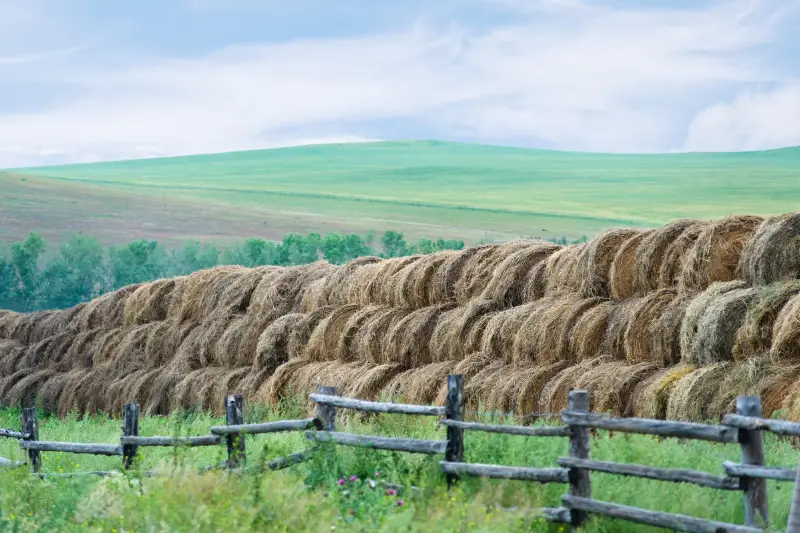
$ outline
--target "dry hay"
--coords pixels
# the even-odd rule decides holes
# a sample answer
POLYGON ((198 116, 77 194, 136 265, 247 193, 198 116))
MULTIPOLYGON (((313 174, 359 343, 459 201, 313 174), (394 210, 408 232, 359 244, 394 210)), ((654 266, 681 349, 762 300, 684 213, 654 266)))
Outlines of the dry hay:
POLYGON ((154 368, 169 364, 176 358, 181 345, 186 339, 199 325, 195 322, 191 321, 183 322, 179 322, 175 319, 170 319, 158 323, 150 330, 145 343, 145 351, 146 367, 150 368, 154 368))
POLYGON ((55 311, 38 311, 38 312, 19 314, 10 318, 6 326, 8 330, 4 338, 14 339, 24 344, 29 344, 38 342, 49 336, 43 327, 49 318, 57 312, 55 311))
POLYGON ((582 255, 587 246, 585 242, 564 247, 549 256, 546 261, 544 274, 546 282, 545 295, 550 296, 570 292, 576 292, 580 286, 580 280, 577 274, 578 265, 582 255))
POLYGON ((647 237, 656 231, 654 230, 645 230, 629 238, 619 247, 612 263, 609 275, 609 283, 611 295, 614 299, 621 300, 627 299, 633 297, 636 293, 636 261, 638 248, 647 237))
POLYGON ((38 316, 28 331, 26 343, 31 344, 41 341, 49 337, 69 332, 74 332, 78 329, 75 319, 82 310, 85 304, 80 304, 77 306, 62 310, 56 310, 46 311, 38 316))
POLYGON ((471 267, 475 261, 479 261, 494 248, 492 245, 481 245, 464 249, 455 254, 449 255, 435 273, 432 282, 433 292, 434 296, 433 300, 439 302, 445 302, 456 301, 457 287, 461 279, 465 276, 465 272, 471 267))
POLYGON ((672 287, 673 285, 661 285, 661 272, 665 260, 680 261, 683 257, 666 257, 670 247, 687 231, 701 223, 695 220, 684 219, 676 221, 654 231, 644 238, 637 248, 635 263, 635 290, 638 295, 645 295, 654 290, 665 287, 672 287))
POLYGON ((248 314, 244 315, 238 315, 233 318, 218 341, 215 347, 214 364, 221 367, 234 368, 253 365, 255 359, 260 336, 276 317, 268 315, 256 314, 248 314))
POLYGON ((691 362, 686 360, 693 351, 693 346, 698 333, 699 323, 709 306, 718 298, 728 292, 735 290, 744 288, 747 284, 739 279, 734 281, 722 282, 714 283, 710 286, 702 293, 693 297, 687 306, 681 326, 680 333, 680 347, 681 357, 684 362, 691 362))
POLYGON ((562 350, 568 350, 566 359, 572 361, 580 361, 598 357, 601 353, 609 321, 618 304, 612 301, 602 301, 580 313, 567 335, 567 346, 562 345, 562 350))
POLYGON ((752 288, 744 288, 727 292, 713 300, 707 307, 697 324, 697 332, 692 343, 690 352, 683 354, 688 363, 707 364, 725 361, 730 361, 733 357, 732 350, 736 334, 738 330, 744 322, 748 308, 757 296, 758 289, 752 288))
POLYGON ((176 287, 184 283, 185 277, 163 279, 142 285, 133 292, 126 300, 123 312, 123 326, 133 326, 167 319, 168 311, 172 305, 172 297, 176 287))
MULTIPOLYGON (((215 367, 208 367, 197 369, 184 376, 176 385, 169 398, 171 411, 195 409, 204 411, 210 409, 214 410, 213 400, 214 382, 231 370, 215 367)), ((221 398, 219 404, 224 403, 221 398)))
POLYGON ((396 376, 404 370, 405 366, 395 363, 388 363, 386 364, 358 366, 358 370, 346 386, 343 392, 346 396, 363 399, 379 399, 383 388, 396 376))
POLYGON ((394 288, 393 277, 403 269, 413 264, 418 260, 428 256, 415 255, 404 257, 391 258, 378 262, 374 262, 363 265, 349 275, 347 279, 346 300, 348 304, 355 304, 363 306, 372 305, 392 305, 394 300, 394 288))
POLYGON ((656 359, 666 366, 676 365, 681 359, 680 331, 688 307, 691 300, 680 296, 675 298, 665 306, 651 324, 649 332, 652 342, 652 353, 656 359))
POLYGON ((611 296, 610 281, 610 272, 615 257, 619 249, 626 241, 640 233, 640 230, 630 229, 615 229, 602 233, 591 239, 583 249, 575 269, 572 285, 578 288, 578 292, 582 298, 601 297, 607 298, 611 296))
POLYGON ((327 283, 327 277, 322 277, 311 282, 302 288, 297 297, 297 302, 295 307, 297 312, 304 313, 309 313, 324 306, 323 298, 325 297, 324 290, 327 283))
POLYGON ((213 314, 222 312, 222 298, 231 285, 244 276, 252 276, 253 269, 240 266, 221 266, 195 272, 185 278, 179 315, 181 321, 191 320, 198 321, 204 320, 213 314))
POLYGON ((168 415, 171 411, 171 404, 173 392, 178 384, 186 375, 172 372, 167 368, 159 368, 152 378, 152 382, 148 396, 147 403, 142 406, 142 413, 148 416, 157 415, 168 415))
POLYGON ((545 332, 542 326, 547 317, 558 317, 569 313, 575 298, 545 297, 525 306, 525 312, 514 316, 514 320, 499 331, 495 329, 487 331, 487 340, 493 341, 495 346, 486 345, 485 348, 492 348, 497 346, 498 333, 509 334, 501 338, 503 351, 497 355, 511 361, 516 365, 522 367, 528 366, 538 360, 542 336, 546 334, 558 335, 558 332, 545 332), (511 342, 511 353, 505 351, 511 342))
POLYGON ((339 267, 331 265, 323 275, 317 277, 324 277, 326 280, 325 284, 319 289, 319 293, 316 299, 316 307, 327 306, 340 306, 349 303, 356 303, 348 301, 348 293, 351 289, 352 279, 358 278, 358 271, 363 268, 369 267, 369 265, 380 263, 383 261, 380 257, 367 256, 354 259, 339 267))
POLYGON ((718 414, 711 411, 714 397, 721 383, 731 370, 732 362, 722 362, 700 367, 678 380, 672 388, 668 401, 666 419, 673 420, 703 422, 707 421, 718 422, 718 414))
POLYGON ((14 325, 22 314, 9 310, 0 309, 0 339, 11 339, 14 325))
POLYGON ((800 380, 800 365, 794 365, 790 366, 773 364, 771 370, 760 384, 762 405, 762 416, 765 418, 772 418, 775 413, 791 406, 792 401, 795 397, 795 386, 800 380))
POLYGON ((357 349, 358 343, 356 339, 365 324, 372 320, 374 317, 384 312, 388 307, 379 305, 374 305, 361 308, 351 315, 338 335, 334 358, 340 361, 351 361, 359 359, 357 349))
POLYGON ((277 405, 282 399, 291 397, 290 387, 292 378, 296 371, 310 364, 329 364, 333 362, 316 363, 301 359, 291 359, 279 365, 268 379, 257 391, 254 396, 254 401, 257 403, 277 405))
POLYGON ((42 408, 46 414, 58 414, 59 404, 59 398, 67 380, 68 373, 54 373, 49 379, 39 386, 38 393, 38 398, 40 399, 42 408))
POLYGON ((490 314, 498 312, 500 306, 498 302, 490 300, 476 300, 465 306, 457 307, 442 314, 432 333, 430 340, 430 351, 433 361, 454 361, 461 360, 468 354, 481 349, 483 334, 488 323, 491 318, 490 314))
MULTIPOLYGON (((761 396, 764 391, 773 386, 780 379, 781 369, 777 367, 768 361, 751 359, 743 362, 734 363, 729 369, 727 374, 717 386, 716 394, 709 408, 709 416, 713 419, 720 418, 726 414, 735 413, 736 399, 740 395, 761 396)), ((764 410, 762 405, 762 415, 764 410)))
POLYGON ((559 246, 547 243, 534 243, 509 255, 496 268, 489 283, 483 292, 481 298, 499 301, 503 307, 511 307, 518 306, 526 302, 526 290, 528 278, 532 269, 538 264, 546 261, 550 255, 559 250, 559 246))
POLYGON ((515 396, 514 407, 514 411, 517 416, 525 417, 533 414, 539 412, 539 401, 546 386, 551 381, 569 365, 564 361, 555 363, 525 368, 518 368, 513 379, 515 385, 514 392, 515 396))
POLYGON ((308 344, 305 353, 305 358, 315 361, 337 360, 339 354, 339 345, 341 340, 341 336, 351 318, 360 308, 357 304, 350 304, 335 309, 326 317, 317 324, 309 338, 308 344))
MULTIPOLYGON (((248 312, 256 314, 281 314, 299 310, 301 306, 308 305, 309 296, 303 293, 303 289, 312 285, 314 281, 325 277, 329 284, 332 277, 339 274, 344 267, 340 268, 323 261, 318 261, 307 265, 287 267, 278 270, 265 270, 251 295, 248 312)), ((323 305, 327 299, 324 287, 318 297, 319 306, 323 305)))
POLYGON ((792 213, 767 219, 758 229, 742 254, 741 261, 741 269, 743 277, 752 285, 764 285, 786 280, 800 279, 800 213, 792 213))
POLYGON ((186 373, 209 366, 214 362, 216 355, 216 346, 233 319, 234 315, 222 314, 208 317, 186 334, 185 338, 179 345, 175 355, 168 364, 173 371, 186 373))
MULTIPOLYGON (((26 358, 20 363, 31 368, 42 368, 47 367, 57 371, 66 371, 76 366, 77 361, 73 361, 68 358, 69 351, 76 338, 76 334, 70 330, 62 333, 54 335, 37 344, 30 345, 26 351, 26 358), (37 360, 27 360, 28 355, 36 351, 40 352, 35 356, 37 360)), ((85 363, 89 361, 81 361, 85 363)))
POLYGON ((146 348, 147 340, 152 330, 156 329, 159 323, 150 323, 137 326, 119 329, 122 338, 111 355, 110 359, 101 361, 95 360, 94 363, 95 367, 98 363, 105 363, 111 368, 117 371, 127 371, 143 369, 147 366, 146 348))
POLYGON ((76 328, 80 331, 85 331, 99 327, 103 327, 107 329, 115 328, 122 325, 125 308, 127 300, 143 284, 133 284, 103 295, 88 302, 82 305, 80 311, 75 315, 74 320, 76 328))
POLYGON ((679 287, 683 292, 692 293, 701 292, 715 282, 730 281, 739 278, 741 253, 763 221, 762 217, 742 215, 728 218, 713 222, 705 227, 686 256, 680 276, 679 287))
POLYGON ((770 357, 773 361, 793 364, 800 361, 800 295, 794 295, 779 312, 775 322, 773 332, 773 340, 770 352, 770 357))
POLYGON ((634 312, 636 308, 640 306, 642 302, 642 298, 631 298, 623 301, 615 301, 614 306, 607 317, 606 328, 600 348, 599 354, 611 356, 613 359, 622 361, 627 360, 625 337, 631 323, 635 318, 634 312))
POLYGON ((456 365, 456 361, 443 361, 404 371, 396 376, 381 390, 380 396, 386 398, 399 398, 408 403, 424 405, 433 403, 447 385, 447 377, 456 365))
POLYGON ((448 250, 420 257, 409 263, 392 276, 383 282, 387 285, 386 292, 391 291, 392 297, 387 304, 410 309, 419 309, 445 301, 440 299, 434 283, 436 274, 447 262, 449 258, 458 254, 460 252, 448 250))
POLYGON ((104 402, 107 395, 105 389, 118 381, 106 365, 89 369, 77 369, 67 372, 58 397, 58 417, 66 417, 70 412, 87 413, 90 405, 104 402))
POLYGON ((538 404, 540 412, 551 413, 557 413, 567 408, 568 404, 568 395, 569 391, 575 388, 580 378, 589 371, 603 364, 612 362, 612 358, 606 355, 594 359, 583 361, 574 365, 566 367, 552 377, 541 391, 538 404))
POLYGON ((787 303, 800 292, 800 280, 791 280, 760 287, 753 302, 748 307, 744 322, 737 332, 733 347, 734 359, 741 360, 748 358, 758 358, 765 357, 769 352, 771 346, 774 326, 780 312, 787 303))
POLYGON ((296 324, 289 332, 288 340, 286 345, 290 359, 295 358, 301 359, 306 358, 306 352, 311 335, 319 323, 336 310, 336 307, 330 306, 326 306, 304 315, 303 319, 296 324))
POLYGON ((408 315, 408 310, 394 308, 384 308, 383 310, 374 314, 369 320, 365 321, 354 337, 351 346, 356 356, 354 359, 361 362, 368 362, 378 364, 382 363, 403 362, 401 361, 393 361, 388 358, 389 340, 389 334, 396 325, 408 315))
MULTIPOLYGON (((474 360, 468 369, 473 375, 467 379, 465 375, 464 384, 463 399, 466 406, 472 410, 488 410, 491 395, 499 387, 507 382, 498 380, 499 375, 503 373, 507 374, 512 367, 501 359, 485 358, 481 355, 471 354, 474 360)), ((446 387, 439 390, 436 403, 443 403, 446 399, 447 394, 446 387)), ((457 373, 456 365, 453 369, 453 373, 457 373)))
POLYGON ((681 363, 674 366, 657 371, 637 384, 632 393, 630 399, 632 413, 638 417, 653 419, 666 419, 670 396, 675 385, 684 377, 694 371, 698 367, 681 363))
POLYGON ((430 347, 431 338, 441 316, 455 307, 455 303, 446 303, 423 308, 413 311, 400 319, 388 333, 385 343, 385 359, 395 363, 401 363, 411 367, 422 366, 433 362, 430 347))
POLYGON ((670 364, 674 361, 675 355, 671 350, 664 352, 655 351, 659 346, 655 339, 656 328, 662 316, 669 311, 671 305, 677 296, 677 291, 673 289, 659 289, 637 300, 637 304, 630 308, 630 318, 627 323, 623 338, 625 357, 629 363, 650 362, 664 364, 670 364))
POLYGON ((578 377, 575 385, 575 389, 586 390, 590 393, 591 405, 591 410, 595 412, 608 413, 618 416, 627 417, 633 416, 632 396, 636 387, 643 381, 659 370, 659 365, 648 362, 641 362, 632 365, 622 361, 611 361, 593 367, 578 377))
POLYGON ((481 351, 490 354, 494 354, 495 358, 502 359, 509 363, 513 361, 515 339, 522 326, 528 318, 543 306, 543 302, 536 301, 506 309, 491 315, 483 331, 481 351))
POLYGON ((25 356, 25 346, 15 340, 9 339, 0 339, 0 376, 7 376, 15 372, 20 361, 25 356))
POLYGON ((538 245, 537 241, 523 240, 515 240, 483 249, 468 259, 465 264, 455 288, 456 300, 459 304, 464 305, 481 295, 493 278, 496 269, 508 256, 533 244, 538 245))
POLYGON ((93 356, 98 348, 99 342, 103 337, 106 331, 104 328, 95 328, 95 329, 84 331, 76 334, 73 340, 67 349, 62 360, 65 366, 56 367, 57 370, 66 371, 75 368, 88 368, 92 366, 93 362, 93 356))
POLYGON ((2 395, 2 403, 9 406, 18 407, 34 407, 40 387, 57 372, 51 369, 27 369, 24 377, 17 373, 16 377, 9 382, 10 386, 2 395))
POLYGON ((709 224, 708 222, 697 222, 684 230, 673 242, 669 244, 665 250, 658 275, 660 287, 677 287, 680 282, 680 278, 684 262, 689 252, 693 247, 701 234, 709 224))

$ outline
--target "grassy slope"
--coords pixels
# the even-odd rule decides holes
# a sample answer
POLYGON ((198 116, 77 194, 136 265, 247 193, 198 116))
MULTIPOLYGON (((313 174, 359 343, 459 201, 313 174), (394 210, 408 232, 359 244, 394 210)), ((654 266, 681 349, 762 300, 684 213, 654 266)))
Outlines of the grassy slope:
MULTIPOLYGON (((565 486, 489 480, 466 479, 458 492, 447 494, 437 467, 438 458, 340 447, 328 461, 305 463, 277 473, 231 477, 216 474, 143 480, 141 491, 137 481, 98 481, 94 478, 57 479, 46 483, 28 478, 23 468, 16 472, 0 469, 0 530, 34 531, 36 523, 51 531, 209 531, 262 531, 266 519, 272 531, 331 531, 376 531, 372 521, 384 516, 380 531, 428 531, 433 522, 441 533, 471 531, 559 531, 558 526, 541 523, 530 512, 537 507, 558 505, 565 486), (343 476, 371 477, 377 469, 384 480, 421 487, 421 492, 406 491, 404 508, 397 508, 395 498, 382 498, 380 490, 363 498, 359 518, 349 526, 338 518, 350 508, 335 480, 343 476), (484 512, 499 505, 516 511, 484 512)), ((594 473, 593 494, 597 499, 743 524, 743 494, 594 473)), ((680 443, 670 438, 659 442, 651 437, 600 433, 591 440, 593 459, 702 470, 721 475, 723 460, 739 461, 739 446, 698 442, 680 443)), ((466 461, 529 466, 554 466, 557 457, 567 454, 567 440, 470 433, 466 434, 466 461)), ((41 419, 39 437, 46 440, 112 442, 118 439, 121 421, 98 416, 83 419, 41 419)), ((433 419, 387 415, 363 423, 352 419, 340 424, 343 430, 359 433, 441 439, 444 431, 433 419)), ((224 458, 224 447, 177 450, 151 448, 142 450, 142 468, 191 469, 217 463, 224 458)), ((141 419, 141 435, 206 435, 209 427, 223 421, 204 415, 183 418, 177 415, 141 419)), ((263 460, 304 449, 308 444, 300 433, 248 437, 248 464, 254 468, 263 460)), ((63 472, 118 468, 119 459, 66 454, 44 453, 44 471, 63 472)), ((770 517, 778 529, 785 527, 791 494, 791 484, 769 482, 770 517)), ((796 453, 788 443, 769 435, 765 436, 768 465, 795 465, 796 453)), ((586 533, 659 531, 625 522, 595 518, 586 533)), ((0 409, 0 427, 18 427, 19 410, 0 409)), ((16 442, 0 439, 0 456, 22 458, 16 442)), ((278 417, 275 412, 253 413, 253 422, 278 417)), ((282 416, 301 416, 299 411, 282 416)))
MULTIPOLYGON (((744 153, 645 155, 587 154, 438 142, 417 141, 313 146, 208 155, 25 169, 18 171, 46 178, 52 188, 82 185, 110 197, 152 198, 154 205, 164 205, 159 213, 148 213, 157 227, 173 206, 210 206, 217 214, 198 224, 213 225, 217 219, 232 224, 258 219, 265 231, 293 231, 296 226, 357 230, 399 228, 414 236, 463 236, 468 240, 522 236, 579 236, 622 225, 659 225, 683 217, 714 218, 733 213, 778 213, 793 210, 800 202, 800 148, 744 153)), ((0 173, 0 180, 19 184, 20 176, 0 173)), ((192 233, 186 228, 176 228, 175 235, 192 233)))

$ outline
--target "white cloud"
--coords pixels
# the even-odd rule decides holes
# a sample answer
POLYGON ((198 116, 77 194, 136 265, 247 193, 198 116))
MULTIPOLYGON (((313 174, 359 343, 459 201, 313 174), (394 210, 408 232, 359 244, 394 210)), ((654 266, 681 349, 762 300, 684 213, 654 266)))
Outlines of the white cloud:
MULTIPOLYGON (((416 120, 435 130, 440 138, 452 136, 490 142, 543 140, 561 149, 609 151, 667 151, 682 146, 691 116, 719 99, 754 84, 783 83, 785 75, 764 58, 763 49, 778 39, 777 25, 791 15, 768 2, 726 1, 695 9, 614 9, 572 0, 541 0, 527 3, 515 23, 479 29, 453 23, 443 27, 420 24, 392 33, 355 36, 347 39, 305 40, 266 45, 228 47, 198 59, 139 60, 114 68, 96 68, 77 62, 57 71, 59 81, 81 87, 81 96, 66 105, 36 112, 0 115, 0 167, 54 162, 210 152, 302 143, 321 136, 318 128, 325 123, 325 138, 344 139, 365 137, 358 123, 398 118, 416 120), (281 131, 303 132, 287 138, 281 131)), ((703 146, 709 119, 696 118, 685 146, 703 146)), ((778 137, 752 134, 767 145, 778 137)), ((524 4, 498 0, 514 8, 524 4)))
POLYGON ((684 148, 689 151, 728 151, 757 150, 800 145, 800 80, 780 86, 772 91, 756 90, 749 90, 740 94, 730 102, 715 104, 701 111, 692 121, 684 148))

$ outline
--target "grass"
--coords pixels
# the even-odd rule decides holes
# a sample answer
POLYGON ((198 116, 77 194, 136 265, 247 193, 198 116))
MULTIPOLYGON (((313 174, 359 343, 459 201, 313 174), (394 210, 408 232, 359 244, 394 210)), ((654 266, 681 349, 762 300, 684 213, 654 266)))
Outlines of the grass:
POLYGON ((121 214, 117 232, 151 232, 167 239, 210 234, 241 237, 243 230, 269 232, 305 231, 311 226, 352 231, 399 229, 411 237, 456 237, 471 241, 527 236, 578 238, 617 226, 658 226, 679 218, 718 218, 733 213, 774 214, 793 210, 800 200, 797 178, 800 168, 800 148, 743 153, 710 153, 643 155, 590 154, 439 142, 415 141, 312 146, 194 156, 21 169, 12 173, 0 173, 0 195, 11 219, 27 220, 38 199, 50 206, 36 221, 48 228, 48 217, 67 221, 87 232, 95 229, 88 214, 109 211, 121 214), (143 215, 153 227, 142 227, 143 215), (205 217, 191 211, 208 209, 205 217), (77 203, 56 202, 65 197, 77 203), (191 224, 179 221, 191 216, 191 224))
MULTIPOLYGON (((559 505, 565 486, 494 480, 464 479, 455 491, 447 492, 436 464, 440 458, 350 448, 326 446, 310 461, 279 472, 259 472, 265 461, 308 447, 302 433, 247 436, 248 472, 243 474, 198 473, 198 468, 222 461, 225 447, 184 449, 149 448, 140 450, 140 463, 126 476, 102 480, 92 477, 35 479, 24 468, 0 471, 0 531, 180 532, 185 531, 430 531, 433 526, 440 533, 475 531, 563 531, 562 526, 545 523, 534 509, 559 505), (379 485, 371 489, 366 480, 395 482, 406 487, 402 495, 390 495, 379 485), (167 477, 145 478, 144 469, 161 469, 167 477)), ((738 493, 595 473, 592 477, 593 495, 597 499, 742 524, 743 520, 743 495, 738 493)), ((695 469, 721 474, 723 460, 739 460, 739 446, 669 440, 658 441, 649 437, 599 432, 591 441, 593 459, 695 469)), ((465 461, 530 466, 555 466, 556 457, 568 454, 566 439, 466 433, 465 461)), ((114 443, 119 438, 121 421, 100 416, 40 419, 40 439, 49 440, 114 443)), ((431 418, 384 415, 362 420, 353 417, 339 422, 338 429, 358 433, 442 439, 445 431, 431 418)), ((163 417, 144 417, 140 422, 141 435, 178 435, 207 434, 209 427, 222 421, 209 415, 184 413, 163 417)), ((44 471, 55 473, 119 468, 119 459, 44 452, 44 471)), ((792 488, 791 483, 768 483, 771 520, 777 529, 785 528, 792 488)), ((789 443, 768 435, 765 444, 768 464, 778 466, 796 465, 796 452, 789 443)), ((593 517, 585 532, 640 532, 652 529, 621 521, 593 517)), ((252 421, 302 416, 300 408, 281 411, 258 409, 248 415, 252 421)), ((0 409, 0 427, 19 428, 19 410, 0 409)), ((0 456, 23 459, 15 441, 1 440, 0 456)))

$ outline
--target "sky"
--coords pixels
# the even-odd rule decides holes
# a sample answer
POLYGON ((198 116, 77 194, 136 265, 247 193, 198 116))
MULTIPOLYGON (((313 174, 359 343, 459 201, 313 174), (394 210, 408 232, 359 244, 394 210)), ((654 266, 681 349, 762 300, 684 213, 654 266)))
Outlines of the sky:
POLYGON ((800 0, 237 0, 140 0, 133 2, 98 0, 0 0, 0 168, 243 150, 328 142, 431 139, 566 150, 620 153, 757 150, 800 144, 800 0))

